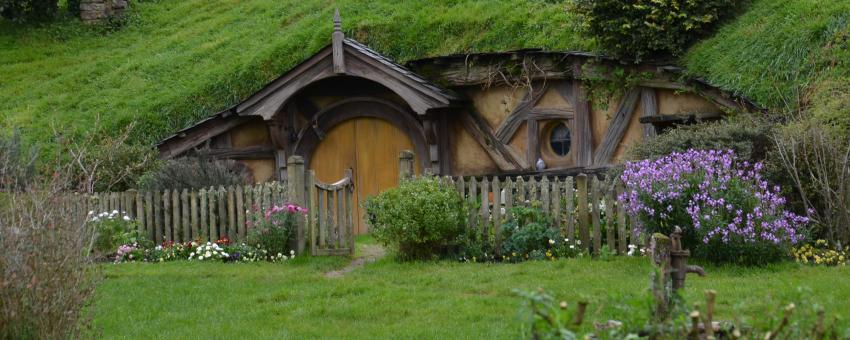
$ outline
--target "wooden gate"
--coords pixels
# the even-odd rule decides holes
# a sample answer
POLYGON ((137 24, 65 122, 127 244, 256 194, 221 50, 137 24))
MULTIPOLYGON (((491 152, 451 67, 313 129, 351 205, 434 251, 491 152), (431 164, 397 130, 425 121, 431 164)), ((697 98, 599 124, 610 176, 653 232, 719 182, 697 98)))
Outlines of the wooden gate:
POLYGON ((346 169, 344 178, 334 183, 328 184, 317 181, 315 171, 311 170, 306 173, 306 180, 308 215, 307 221, 311 253, 313 255, 354 255, 354 216, 352 206, 354 188, 353 173, 351 169, 346 169))

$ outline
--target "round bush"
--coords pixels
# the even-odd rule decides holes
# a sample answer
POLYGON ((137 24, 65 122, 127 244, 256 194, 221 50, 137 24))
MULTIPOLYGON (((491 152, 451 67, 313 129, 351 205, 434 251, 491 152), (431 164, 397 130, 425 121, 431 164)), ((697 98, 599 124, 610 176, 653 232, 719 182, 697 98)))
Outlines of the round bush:
POLYGON ((690 44, 716 27, 720 20, 734 13, 743 0, 711 0, 689 1, 663 0, 646 1, 640 0, 571 0, 569 9, 578 15, 583 29, 587 35, 595 37, 604 49, 615 56, 633 58, 638 60, 663 55, 680 55, 690 44))
POLYGON ((399 257, 406 260, 439 258, 453 255, 462 239, 466 216, 463 199, 454 188, 440 183, 436 178, 427 176, 405 181, 400 185, 368 199, 365 205, 372 234, 376 240, 396 252, 399 257))
POLYGON ((621 178, 627 189, 619 198, 631 214, 636 216, 644 232, 670 234, 677 226, 683 230, 683 246, 691 249, 696 257, 719 263, 737 263, 747 265, 756 265, 779 261, 786 255, 788 246, 802 240, 808 220, 784 209, 785 199, 779 195, 780 187, 770 187, 761 174, 762 164, 738 160, 733 151, 701 150, 690 150, 686 152, 676 152, 656 160, 646 160, 627 163, 621 178))

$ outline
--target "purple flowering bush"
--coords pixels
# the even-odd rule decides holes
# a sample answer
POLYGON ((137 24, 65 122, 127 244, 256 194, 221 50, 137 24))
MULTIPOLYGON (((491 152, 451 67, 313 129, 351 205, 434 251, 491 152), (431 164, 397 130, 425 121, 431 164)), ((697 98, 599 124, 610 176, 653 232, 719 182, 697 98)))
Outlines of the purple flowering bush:
POLYGON ((655 160, 645 160, 627 163, 621 178, 627 188, 619 199, 633 216, 637 216, 638 228, 645 232, 670 234, 677 226, 682 228, 684 246, 692 251, 695 257, 718 263, 734 263, 757 265, 778 261, 786 256, 788 247, 801 241, 808 219, 784 209, 785 201, 778 186, 770 186, 762 176, 763 164, 739 160, 732 150, 689 150, 685 152, 676 152, 655 160))

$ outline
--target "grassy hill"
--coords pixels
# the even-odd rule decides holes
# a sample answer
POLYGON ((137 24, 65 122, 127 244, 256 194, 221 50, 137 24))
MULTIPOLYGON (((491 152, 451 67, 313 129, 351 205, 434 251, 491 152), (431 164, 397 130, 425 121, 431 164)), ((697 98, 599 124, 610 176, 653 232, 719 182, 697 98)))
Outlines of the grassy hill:
MULTIPOLYGON (((125 27, 112 31, 88 28, 71 19, 40 27, 20 27, 0 21, 0 125, 4 129, 20 127, 29 141, 48 141, 54 130, 73 136, 89 130, 98 117, 105 132, 138 120, 134 141, 149 144, 185 125, 240 100, 329 42, 333 7, 340 7, 347 34, 400 61, 448 53, 488 51, 535 47, 557 50, 573 49, 594 50, 593 39, 577 34, 571 16, 558 1, 406 1, 402 3, 387 0, 363 1, 194 0, 133 2, 132 15, 125 27)), ((841 110, 849 116, 850 76, 847 34, 850 2, 838 0, 755 0, 748 11, 690 50, 681 63, 695 73, 723 87, 740 92, 772 108, 794 107, 798 101, 829 115, 841 110)))
POLYGON ((44 140, 52 135, 53 126, 67 133, 86 131, 99 116, 107 131, 137 119, 140 123, 135 140, 151 143, 179 128, 245 97, 330 42, 332 10, 337 5, 343 13, 345 33, 401 61, 428 56, 467 51, 488 51, 540 46, 552 49, 588 49, 593 45, 576 35, 562 5, 538 1, 518 3, 507 1, 407 1, 399 5, 394 1, 303 1, 256 0, 244 1, 204 0, 134 2, 128 25, 109 34, 86 28, 73 20, 38 28, 16 28, 8 23, 0 23, 0 113, 4 127, 20 126, 29 140, 44 140))

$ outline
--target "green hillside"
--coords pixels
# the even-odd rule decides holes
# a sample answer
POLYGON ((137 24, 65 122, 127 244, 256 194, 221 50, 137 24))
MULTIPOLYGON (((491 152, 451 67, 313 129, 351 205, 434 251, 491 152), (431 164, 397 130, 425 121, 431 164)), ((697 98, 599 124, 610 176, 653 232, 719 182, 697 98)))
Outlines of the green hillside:
POLYGON ((592 47, 588 41, 576 36, 562 5, 539 1, 518 3, 510 1, 406 1, 403 5, 393 1, 299 1, 259 0, 243 1, 203 0, 133 2, 132 17, 126 27, 105 35, 71 20, 43 28, 15 28, 9 23, 0 23, 0 112, 4 126, 20 126, 29 139, 43 140, 52 135, 52 125, 67 133, 85 131, 97 116, 107 128, 123 125, 135 119, 141 123, 136 140, 150 143, 197 119, 223 108, 250 94, 281 73, 329 43, 333 8, 340 7, 347 34, 400 61, 448 53, 513 49, 538 46, 553 49, 587 49, 592 47))
MULTIPOLYGON (((194 0, 162 1, 134 1, 128 25, 111 32, 88 28, 71 19, 40 27, 19 27, 0 20, 0 116, 3 128, 20 127, 29 141, 47 141, 54 129, 66 134, 78 134, 90 128, 97 116, 108 131, 137 119, 140 125, 134 137, 138 142, 151 143, 195 120, 240 100, 329 42, 333 7, 340 7, 347 34, 402 62, 406 60, 449 53, 504 50, 531 47, 594 50, 593 39, 580 36, 562 2, 537 0, 523 1, 363 1, 194 0)), ((723 27, 715 36, 698 44, 684 57, 681 65, 723 87, 740 92, 772 108, 793 107, 799 98, 826 114, 850 110, 843 102, 850 93, 850 70, 847 39, 850 2, 837 0, 755 0, 748 11, 723 27)))

